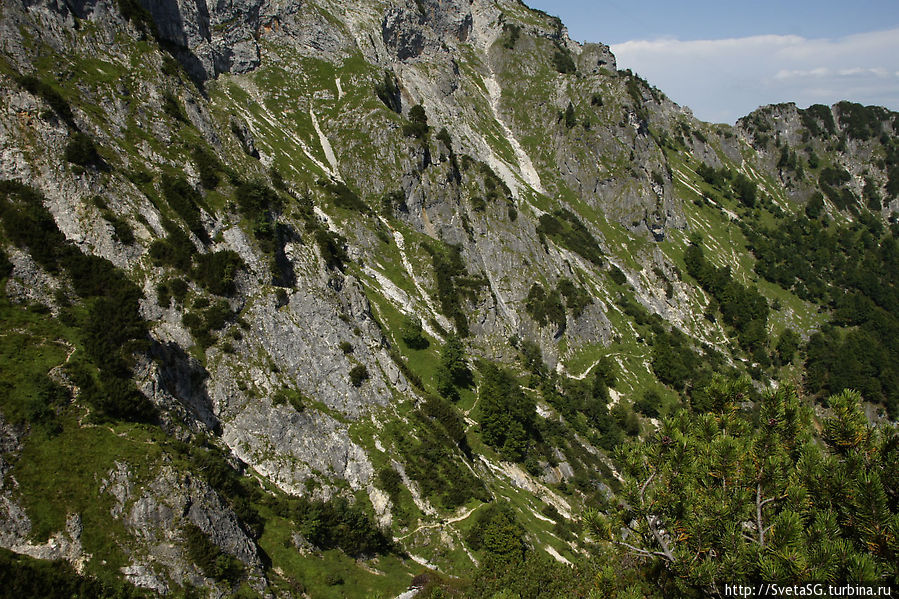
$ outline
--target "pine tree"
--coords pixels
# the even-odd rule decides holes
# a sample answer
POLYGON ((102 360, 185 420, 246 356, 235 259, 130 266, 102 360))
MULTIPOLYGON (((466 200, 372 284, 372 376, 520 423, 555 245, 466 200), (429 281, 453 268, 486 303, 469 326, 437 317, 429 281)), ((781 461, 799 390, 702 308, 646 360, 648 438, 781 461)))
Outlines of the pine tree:
POLYGON ((871 428, 862 412, 859 393, 847 391, 829 399, 831 414, 823 423, 824 447, 816 441, 812 413, 792 389, 785 387, 770 393, 753 409, 748 404, 749 381, 715 381, 706 392, 712 411, 699 415, 682 411, 665 420, 655 436, 620 446, 618 457, 624 482, 617 506, 607 512, 591 511, 586 518, 593 532, 658 573, 655 581, 662 588, 674 587, 681 592, 720 594, 724 583, 752 579, 787 582, 833 580, 873 581, 895 578, 899 572, 899 437, 894 427, 871 428))

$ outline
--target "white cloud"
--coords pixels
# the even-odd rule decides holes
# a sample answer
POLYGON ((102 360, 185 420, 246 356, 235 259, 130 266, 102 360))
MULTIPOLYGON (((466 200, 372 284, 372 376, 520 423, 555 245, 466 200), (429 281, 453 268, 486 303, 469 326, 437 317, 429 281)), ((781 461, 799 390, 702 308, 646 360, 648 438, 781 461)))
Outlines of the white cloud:
POLYGON ((831 76, 833 72, 829 69, 824 67, 818 67, 818 68, 807 70, 791 70, 781 69, 774 75, 774 79, 779 80, 786 80, 807 77, 824 77, 831 76))
POLYGON ((794 35, 764 35, 716 40, 679 41, 675 39, 637 40, 611 46, 621 68, 629 68, 642 75, 677 102, 691 107, 699 118, 715 121, 732 122, 761 105, 792 100, 801 106, 816 103, 830 104, 845 99, 866 104, 880 104, 899 111, 899 29, 852 35, 836 39, 809 39, 794 35))

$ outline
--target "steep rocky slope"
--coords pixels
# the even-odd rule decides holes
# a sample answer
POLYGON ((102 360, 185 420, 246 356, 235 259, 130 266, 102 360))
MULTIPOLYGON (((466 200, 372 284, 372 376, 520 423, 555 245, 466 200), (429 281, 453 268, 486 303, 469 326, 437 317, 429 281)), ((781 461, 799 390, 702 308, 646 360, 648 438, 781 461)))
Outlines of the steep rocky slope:
POLYGON ((650 430, 659 410, 632 408, 649 395, 670 407, 714 373, 751 372, 759 386, 802 378, 800 364, 766 358, 787 328, 805 340, 826 321, 823 299, 754 270, 753 233, 810 210, 847 226, 864 217, 884 224, 899 208, 895 112, 844 103, 831 107, 766 106, 731 127, 703 124, 631 72, 619 71, 607 46, 572 42, 559 20, 510 0, 159 2, 41 0, 0 6, 0 178, 3 182, 3 371, 0 545, 42 559, 65 558, 81 571, 165 593, 198 586, 217 596, 236 591, 262 594, 399 593, 426 565, 454 575, 468 571, 479 559, 469 531, 489 500, 508 501, 533 545, 561 561, 577 559, 585 542, 570 532, 582 507, 616 487, 611 451, 621 437, 650 430), (699 243, 707 260, 762 297, 763 309, 746 323, 728 316, 727 304, 684 258, 699 243), (688 353, 695 375, 677 373, 683 362, 662 348, 688 353), (368 539, 345 534, 346 529, 370 530, 368 539))

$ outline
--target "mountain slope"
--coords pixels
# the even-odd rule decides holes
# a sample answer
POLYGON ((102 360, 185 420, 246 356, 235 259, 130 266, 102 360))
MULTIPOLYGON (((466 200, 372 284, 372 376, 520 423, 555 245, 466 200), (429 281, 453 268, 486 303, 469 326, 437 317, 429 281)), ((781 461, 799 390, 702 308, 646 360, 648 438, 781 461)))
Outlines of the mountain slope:
POLYGON ((2 444, 2 546, 34 557, 67 560, 83 573, 167 593, 200 586, 212 593, 399 594, 426 565, 446 574, 464 575, 491 553, 480 538, 495 522, 517 522, 527 545, 562 562, 578 560, 586 544, 578 514, 620 488, 612 452, 625 438, 651 432, 662 415, 703 405, 706 385, 717 375, 752 374, 758 389, 776 382, 804 384, 810 398, 862 386, 872 416, 896 409, 892 307, 896 307, 897 114, 857 105, 763 107, 731 127, 703 124, 631 72, 619 71, 606 45, 573 43, 559 20, 512 1, 153 2, 14 2, 0 7, 0 161, 4 294, 2 444), (834 347, 858 354, 857 364, 839 363, 834 347), (822 256, 813 240, 828 239, 822 256))

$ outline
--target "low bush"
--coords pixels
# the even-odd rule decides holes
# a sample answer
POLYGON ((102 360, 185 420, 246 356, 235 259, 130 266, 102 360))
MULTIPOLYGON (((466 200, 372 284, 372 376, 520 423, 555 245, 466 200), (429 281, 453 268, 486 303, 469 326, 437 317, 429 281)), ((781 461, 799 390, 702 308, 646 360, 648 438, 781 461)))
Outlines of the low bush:
POLYGON ((220 181, 219 173, 222 169, 222 165, 216 157, 203 147, 198 145, 193 149, 192 156, 198 170, 201 185, 206 189, 210 190, 216 188, 220 181))
POLYGON ((103 166, 103 161, 92 138, 88 135, 80 131, 76 131, 71 134, 65 149, 65 159, 70 163, 86 168, 94 167, 95 168, 103 166))
POLYGON ((403 134, 408 137, 413 137, 421 140, 425 140, 429 131, 429 127, 427 121, 427 117, 423 106, 416 105, 410 108, 408 116, 409 121, 403 125, 403 134))
POLYGON ((244 566, 239 560, 223 551, 209 539, 207 535, 198 526, 188 521, 182 528, 188 556, 192 562, 198 566, 205 576, 219 580, 227 581, 233 584, 240 580, 244 574, 244 566))
POLYGON ((351 384, 355 387, 359 387, 370 378, 367 368, 363 365, 356 365, 350 370, 349 375, 351 384))

